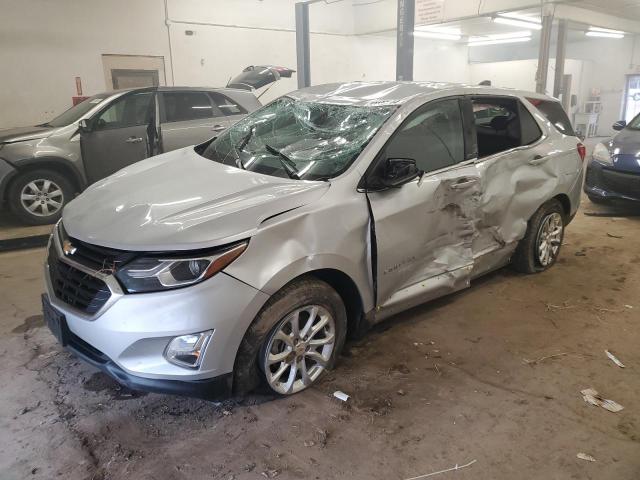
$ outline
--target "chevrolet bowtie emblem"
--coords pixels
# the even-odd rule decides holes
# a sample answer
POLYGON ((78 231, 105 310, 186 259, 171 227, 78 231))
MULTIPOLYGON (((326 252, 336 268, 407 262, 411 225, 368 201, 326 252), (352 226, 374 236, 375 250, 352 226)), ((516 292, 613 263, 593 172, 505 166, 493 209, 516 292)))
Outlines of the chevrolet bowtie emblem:
POLYGON ((64 254, 68 256, 68 255, 72 255, 76 252, 77 248, 69 241, 65 240, 62 247, 64 254))

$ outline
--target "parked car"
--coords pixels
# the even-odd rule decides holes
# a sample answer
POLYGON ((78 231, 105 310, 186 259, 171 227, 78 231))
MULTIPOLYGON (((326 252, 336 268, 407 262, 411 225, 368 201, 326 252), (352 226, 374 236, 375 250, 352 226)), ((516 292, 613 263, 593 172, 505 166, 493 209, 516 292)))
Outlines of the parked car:
POLYGON ((58 220, 64 205, 87 186, 133 163, 156 154, 203 142, 220 132, 261 105, 252 92, 238 89, 218 89, 175 87, 154 87, 123 90, 98 94, 71 108, 49 122, 40 125, 0 131, 0 201, 5 200, 13 213, 27 224, 48 224, 58 220))
POLYGON ((311 87, 286 95, 253 112, 213 140, 142 161, 92 185, 66 207, 50 241, 45 270, 46 290, 42 300, 46 321, 61 344, 130 388, 207 397, 231 391, 242 393, 262 384, 281 396, 299 392, 314 384, 335 362, 348 334, 365 332, 367 327, 409 307, 468 287, 473 279, 510 263, 521 272, 534 273, 548 269, 557 261, 565 229, 580 205, 584 151, 556 101, 546 96, 501 89, 438 83, 366 82, 311 87), (562 117, 563 127, 549 120, 548 111, 562 117))
POLYGON ((627 123, 623 120, 614 123, 613 128, 619 132, 609 140, 599 143, 595 146, 591 160, 588 164, 584 189, 590 200, 595 203, 605 203, 616 200, 640 202, 640 114, 627 123))

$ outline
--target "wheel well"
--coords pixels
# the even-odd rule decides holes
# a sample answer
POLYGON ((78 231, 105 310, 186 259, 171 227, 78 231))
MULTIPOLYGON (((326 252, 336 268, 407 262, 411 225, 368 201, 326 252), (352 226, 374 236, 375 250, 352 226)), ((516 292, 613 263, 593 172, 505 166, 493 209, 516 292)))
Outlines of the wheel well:
MULTIPOLYGON (((76 191, 73 193, 80 193, 82 190, 82 181, 72 167, 60 161, 48 159, 44 159, 39 161, 32 161, 24 166, 18 166, 17 171, 17 175, 27 172, 38 170, 49 170, 62 175, 69 180, 76 191)), ((13 183, 14 179, 11 180, 13 183)))
POLYGON ((353 336, 358 332, 363 316, 363 306, 361 297, 355 282, 347 275, 339 270, 331 269, 322 269, 313 271, 307 273, 307 275, 311 275, 327 283, 336 290, 344 303, 347 315, 348 336, 353 336))
POLYGON ((569 197, 565 194, 560 194, 553 197, 556 199, 560 202, 563 208, 566 217, 568 217, 571 213, 571 203, 569 197))

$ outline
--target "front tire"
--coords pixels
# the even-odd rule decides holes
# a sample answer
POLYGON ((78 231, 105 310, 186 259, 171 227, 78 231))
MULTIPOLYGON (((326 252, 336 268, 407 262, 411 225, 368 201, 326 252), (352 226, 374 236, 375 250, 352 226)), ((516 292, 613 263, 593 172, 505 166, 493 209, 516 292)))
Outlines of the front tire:
POLYGON ((237 393, 246 393, 261 384, 277 395, 292 395, 315 385, 324 372, 332 368, 344 344, 347 328, 347 320, 345 307, 339 294, 327 283, 310 276, 297 280, 286 286, 270 299, 249 328, 241 344, 236 361, 234 376, 234 388, 237 393))
POLYGON ((540 207, 529 220, 525 236, 517 246, 512 263, 516 270, 523 273, 536 273, 546 270, 555 264, 559 255, 564 235, 565 215, 562 205, 558 200, 552 199, 540 207))
POLYGON ((31 225, 44 225, 54 223, 60 218, 64 207, 72 198, 74 191, 72 184, 63 176, 56 172, 44 169, 22 172, 11 183, 8 190, 8 202, 12 213, 25 223, 31 225))

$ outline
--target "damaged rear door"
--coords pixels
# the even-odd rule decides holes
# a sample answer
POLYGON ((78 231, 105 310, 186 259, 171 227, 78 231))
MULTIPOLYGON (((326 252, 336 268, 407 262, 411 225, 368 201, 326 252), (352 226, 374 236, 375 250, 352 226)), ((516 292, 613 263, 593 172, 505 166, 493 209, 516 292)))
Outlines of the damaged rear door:
MULTIPOLYGON (((367 188, 367 196, 373 221, 372 228, 373 264, 377 310, 376 319, 381 319, 396 312, 436 297, 468 286, 473 263, 472 243, 476 232, 476 222, 481 191, 480 179, 474 161, 476 157, 472 126, 463 122, 462 109, 471 107, 458 96, 428 102, 411 113, 386 144, 367 175, 372 178, 380 174, 390 159, 413 159, 423 174, 412 181, 396 188, 376 189, 367 188)), ((367 185, 375 184, 375 178, 367 179, 367 185)))

